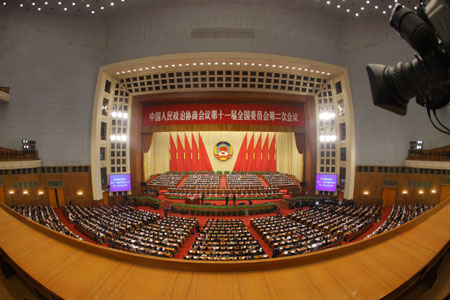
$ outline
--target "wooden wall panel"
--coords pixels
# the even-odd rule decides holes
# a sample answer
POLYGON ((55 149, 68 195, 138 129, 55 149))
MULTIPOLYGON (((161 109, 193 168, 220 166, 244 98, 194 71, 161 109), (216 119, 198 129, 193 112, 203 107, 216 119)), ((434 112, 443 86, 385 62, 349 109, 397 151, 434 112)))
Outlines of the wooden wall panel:
POLYGON ((72 204, 76 204, 88 206, 92 206, 92 195, 91 172, 71 172, 71 167, 69 167, 69 172, 67 173, 41 174, 39 171, 38 174, 33 174, 11 175, 11 171, 8 175, 4 175, 4 183, 6 198, 6 204, 11 205, 18 204, 49 205, 48 185, 48 181, 63 181, 63 189, 65 202, 68 203, 71 199, 72 204), (8 193, 13 190, 14 183, 23 182, 34 182, 38 181, 38 188, 27 188, 28 194, 26 195, 22 194, 25 189, 17 189, 13 195, 8 193), (43 195, 39 195, 39 191, 43 191, 43 195), (82 195, 78 195, 78 191, 82 193, 82 195))
POLYGON ((384 180, 393 181, 397 181, 397 186, 398 190, 396 203, 400 204, 415 204, 413 203, 427 204, 438 203, 441 192, 442 181, 449 176, 444 175, 430 174, 389 173, 367 172, 356 172, 354 194, 353 198, 356 203, 362 204, 377 203, 381 202, 383 186, 384 180), (427 182, 432 182, 432 188, 414 188, 408 187, 408 181, 427 182), (423 190, 424 194, 419 194, 419 190, 423 190), (364 192, 368 192, 369 194, 365 196, 364 192), (403 190, 407 192, 407 194, 403 194, 403 190), (431 193, 433 189, 436 193, 431 193))

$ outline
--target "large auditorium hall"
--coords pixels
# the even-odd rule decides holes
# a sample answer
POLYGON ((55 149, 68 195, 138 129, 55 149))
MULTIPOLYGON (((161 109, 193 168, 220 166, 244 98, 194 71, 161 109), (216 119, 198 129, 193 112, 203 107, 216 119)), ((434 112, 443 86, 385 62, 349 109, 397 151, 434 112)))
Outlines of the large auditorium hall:
POLYGON ((442 299, 450 297, 450 102, 450 38, 445 30, 450 9, 446 1, 374 0, 150 0, 0 0, 0 299, 442 299))

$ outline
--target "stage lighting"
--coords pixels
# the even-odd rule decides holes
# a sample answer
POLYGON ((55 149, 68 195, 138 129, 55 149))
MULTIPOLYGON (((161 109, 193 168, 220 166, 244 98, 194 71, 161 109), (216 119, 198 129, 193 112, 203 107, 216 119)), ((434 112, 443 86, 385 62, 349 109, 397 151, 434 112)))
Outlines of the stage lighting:
POLYGON ((409 62, 400 62, 395 66, 388 66, 376 64, 369 64, 367 70, 374 104, 378 106, 400 115, 406 115, 408 102, 411 98, 416 97, 416 103, 426 107, 428 115, 434 127, 442 132, 450 134, 450 129, 443 124, 437 119, 435 111, 449 104, 450 98, 450 8, 445 0, 431 0, 424 6, 420 6, 417 14, 411 10, 399 4, 395 4, 390 20, 390 25, 396 29, 404 40, 408 42, 418 53, 414 59, 409 62), (432 111, 437 121, 443 129, 437 127, 431 118, 430 111, 432 111))

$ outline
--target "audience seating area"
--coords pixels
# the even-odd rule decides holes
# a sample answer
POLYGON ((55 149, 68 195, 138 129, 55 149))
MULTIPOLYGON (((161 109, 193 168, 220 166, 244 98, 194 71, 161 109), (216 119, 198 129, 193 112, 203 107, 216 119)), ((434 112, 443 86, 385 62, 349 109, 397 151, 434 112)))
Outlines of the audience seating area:
POLYGON ((214 189, 218 189, 220 185, 220 175, 216 174, 189 174, 187 178, 184 182, 182 186, 183 187, 190 187, 203 188, 214 189))
POLYGON ((342 239, 333 235, 325 233, 318 229, 301 224, 285 217, 277 216, 267 216, 269 217, 251 219, 251 225, 271 248, 273 252, 272 257, 290 256, 315 251, 329 247, 336 246, 342 243, 342 239))
POLYGON ((142 210, 138 210, 126 205, 120 205, 122 206, 102 207, 96 207, 92 208, 80 206, 68 206, 62 208, 64 214, 69 221, 75 224, 75 227, 92 239, 100 243, 103 243, 126 233, 131 232, 156 221, 161 216, 158 214, 142 210))
POLYGON ((46 206, 22 205, 16 205, 11 207, 12 209, 24 216, 40 224, 56 231, 75 238, 82 239, 77 235, 76 235, 61 222, 55 212, 53 208, 54 207, 46 206))
POLYGON ((239 260, 262 259, 268 258, 264 250, 259 243, 248 230, 242 220, 238 219, 225 220, 221 219, 208 219, 204 227, 186 256, 185 259, 190 260, 205 260, 220 261, 239 260))
POLYGON ((297 186, 297 183, 287 174, 264 174, 263 177, 266 182, 272 187, 280 187, 297 186))
POLYGON ((299 210, 287 216, 290 219, 314 229, 317 229, 325 233, 333 235, 348 242, 356 238, 370 228, 374 222, 381 217, 381 209, 380 205, 355 206, 356 205, 342 206, 327 204, 322 204, 307 209, 299 210))
POLYGON ((199 224, 197 218, 187 218, 170 216, 159 220, 155 223, 146 225, 132 232, 128 232, 121 236, 109 240, 108 244, 110 247, 132 252, 154 256, 170 258, 175 256, 175 255, 193 233, 195 228, 198 228, 199 224))
POLYGON ((157 189, 162 188, 173 187, 177 186, 183 177, 185 175, 181 174, 179 174, 165 173, 158 176, 154 179, 148 185, 149 189, 157 189))
POLYGON ((227 174, 226 177, 227 185, 228 189, 232 189, 253 188, 263 188, 264 186, 261 181, 256 174, 227 174))
POLYGON ((434 207, 434 205, 395 205, 392 209, 387 219, 373 232, 366 237, 366 238, 385 232, 412 220, 426 212, 434 207))

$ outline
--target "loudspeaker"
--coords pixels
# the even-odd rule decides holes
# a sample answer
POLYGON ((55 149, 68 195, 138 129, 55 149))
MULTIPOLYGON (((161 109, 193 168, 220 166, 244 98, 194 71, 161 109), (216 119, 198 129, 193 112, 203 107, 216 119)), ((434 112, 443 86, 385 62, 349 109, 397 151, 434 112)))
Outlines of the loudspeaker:
POLYGON ((306 183, 307 182, 304 181, 300 182, 300 186, 303 187, 307 186, 306 185, 306 183))
POLYGON ((141 182, 141 187, 146 188, 147 187, 147 183, 144 181, 141 182))

